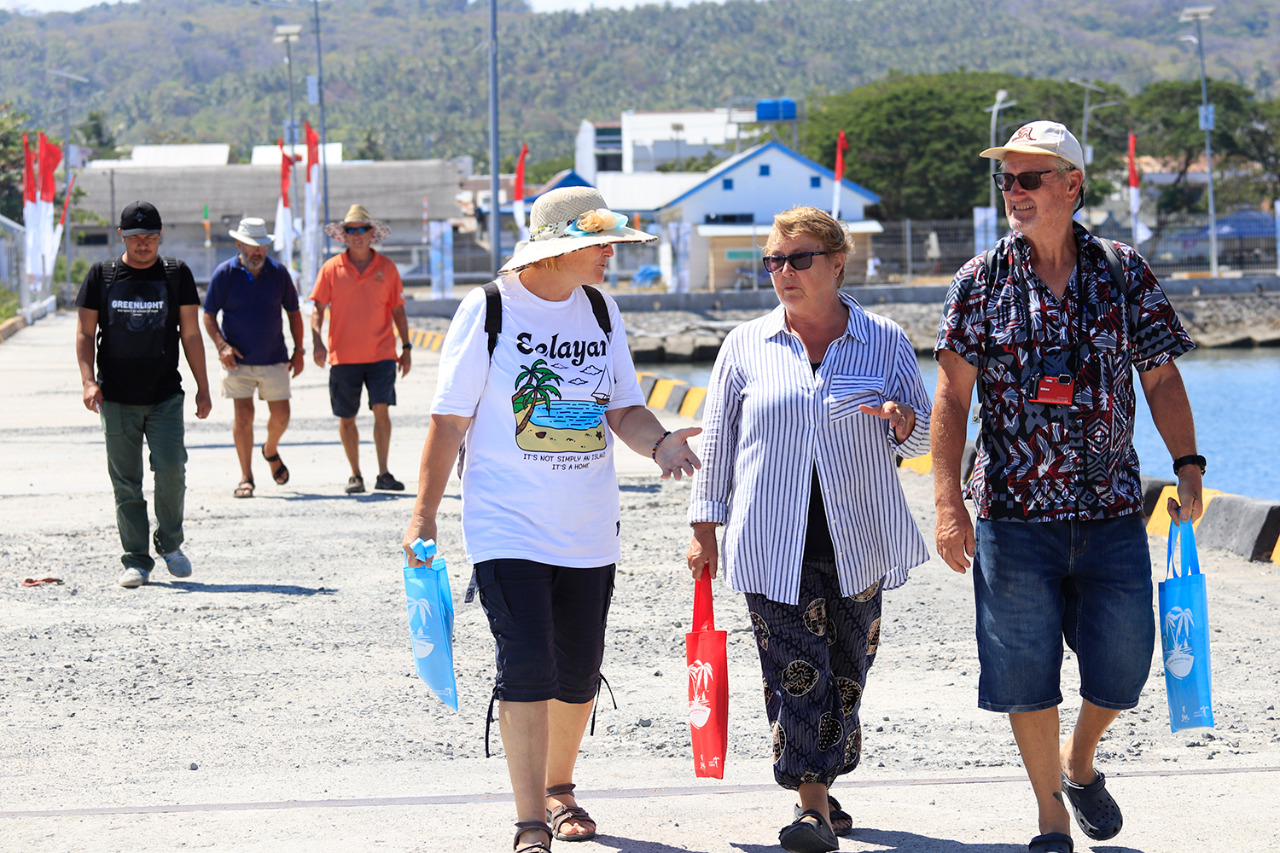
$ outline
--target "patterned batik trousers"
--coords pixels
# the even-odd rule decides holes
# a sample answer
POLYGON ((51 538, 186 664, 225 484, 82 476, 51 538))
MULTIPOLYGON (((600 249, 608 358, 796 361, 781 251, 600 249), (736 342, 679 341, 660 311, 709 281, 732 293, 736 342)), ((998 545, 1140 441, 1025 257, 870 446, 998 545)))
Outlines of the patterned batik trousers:
POLYGON ((799 605, 783 604, 749 592, 746 597, 762 667, 766 708, 772 731, 775 780, 784 788, 795 790, 800 784, 818 782, 829 787, 837 776, 856 769, 862 752, 862 732, 859 713, 866 677, 876 655, 879 639, 882 596, 879 582, 857 595, 842 598, 833 560, 805 560, 802 569, 799 605))

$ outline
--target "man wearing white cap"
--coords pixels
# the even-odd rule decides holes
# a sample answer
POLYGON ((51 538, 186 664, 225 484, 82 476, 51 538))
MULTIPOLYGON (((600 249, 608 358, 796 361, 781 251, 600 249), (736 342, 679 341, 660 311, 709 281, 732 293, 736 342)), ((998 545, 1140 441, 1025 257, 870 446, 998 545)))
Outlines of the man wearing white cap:
POLYGON ((233 493, 237 498, 253 497, 255 485, 252 469, 254 438, 254 392, 267 404, 269 413, 262 453, 277 484, 283 485, 289 481, 289 470, 281 460, 277 446, 290 421, 290 380, 301 373, 305 363, 304 332, 297 291, 289 270, 268 256, 273 237, 261 218, 245 218, 228 234, 237 242, 237 255, 220 264, 213 272, 203 306, 204 328, 214 345, 223 369, 222 394, 234 403, 233 435, 242 476, 233 493), (286 313, 294 346, 291 354, 287 351, 282 330, 282 310, 286 313))
POLYGON ((958 573, 973 565, 980 674, 979 707, 1008 715, 1038 806, 1038 832, 1029 845, 1031 853, 1072 853, 1071 815, 1093 840, 1112 839, 1121 829, 1121 812, 1093 761, 1098 743, 1122 710, 1135 707, 1150 670, 1154 641, 1150 556, 1143 521, 1143 492, 1132 442, 1135 394, 1131 371, 1135 368, 1157 428, 1171 453, 1179 492, 1169 511, 1183 522, 1200 516, 1204 458, 1197 455, 1191 408, 1174 359, 1194 347, 1144 259, 1131 247, 1093 237, 1072 218, 1083 202, 1085 162, 1078 140, 1060 123, 1037 120, 1018 129, 1006 145, 980 152, 1002 162, 996 178, 1012 233, 959 269, 949 289, 935 352, 940 367, 932 423, 937 553, 958 573), (1077 655, 1082 703, 1074 729, 1061 741, 1058 712, 1063 638, 1077 655), (962 492, 960 473, 966 419, 975 383, 982 413, 973 478, 962 492), (972 498, 978 519, 975 530, 963 498, 972 498))

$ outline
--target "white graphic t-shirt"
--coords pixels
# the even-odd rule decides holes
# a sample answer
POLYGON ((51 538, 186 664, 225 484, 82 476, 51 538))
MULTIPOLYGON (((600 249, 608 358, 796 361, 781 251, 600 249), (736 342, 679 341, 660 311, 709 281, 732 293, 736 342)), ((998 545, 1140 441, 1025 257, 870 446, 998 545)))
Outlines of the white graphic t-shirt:
POLYGON ((579 288, 565 301, 550 303, 525 290, 515 273, 499 278, 503 326, 490 362, 484 325, 486 300, 480 287, 463 298, 444 341, 432 414, 474 417, 466 437, 462 519, 466 553, 472 563, 495 559, 526 559, 566 567, 597 567, 618 561, 620 510, 612 455, 614 440, 603 414, 608 410, 644 404, 616 303, 606 296, 613 333, 607 337, 592 312, 588 296, 579 288))

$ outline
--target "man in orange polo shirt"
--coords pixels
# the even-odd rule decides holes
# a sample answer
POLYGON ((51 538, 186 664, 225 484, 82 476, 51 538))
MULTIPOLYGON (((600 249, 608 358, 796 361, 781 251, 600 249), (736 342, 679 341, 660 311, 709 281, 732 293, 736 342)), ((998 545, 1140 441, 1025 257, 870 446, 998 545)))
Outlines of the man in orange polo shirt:
POLYGON ((401 280, 395 265, 372 248, 390 234, 387 223, 373 219, 363 205, 353 205, 342 221, 328 224, 324 232, 348 247, 344 253, 330 258, 322 267, 310 297, 314 304, 312 319, 314 361, 320 367, 331 364, 329 385, 332 411, 339 419, 340 438, 352 472, 344 491, 351 495, 365 492, 359 461, 359 436, 355 419, 359 406, 362 388, 367 389, 370 408, 374 417, 374 441, 379 469, 375 489, 401 491, 405 486, 387 471, 391 428, 389 407, 395 404, 396 368, 405 377, 411 368, 411 353, 401 280), (326 344, 322 331, 327 308, 331 322, 326 344), (402 344, 401 354, 396 358, 396 332, 402 344))

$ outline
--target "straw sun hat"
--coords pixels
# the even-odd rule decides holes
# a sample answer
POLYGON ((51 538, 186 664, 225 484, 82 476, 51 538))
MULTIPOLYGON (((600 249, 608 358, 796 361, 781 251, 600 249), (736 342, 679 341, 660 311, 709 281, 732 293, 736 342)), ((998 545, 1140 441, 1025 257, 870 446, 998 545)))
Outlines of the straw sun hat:
POLYGON ((530 215, 530 239, 516 246, 514 254, 499 271, 506 272, 517 270, 543 260, 564 255, 587 247, 616 243, 639 243, 656 241, 658 237, 627 227, 627 216, 609 211, 599 191, 590 187, 566 187, 553 190, 539 197, 533 204, 530 215))
POLYGON ((373 226, 373 237, 370 245, 382 242, 390 233, 390 226, 384 221, 373 219, 367 210, 363 205, 355 204, 349 208, 347 213, 341 221, 327 224, 324 229, 325 233, 334 240, 346 244, 347 236, 343 229, 345 225, 353 223, 364 223, 373 226))

